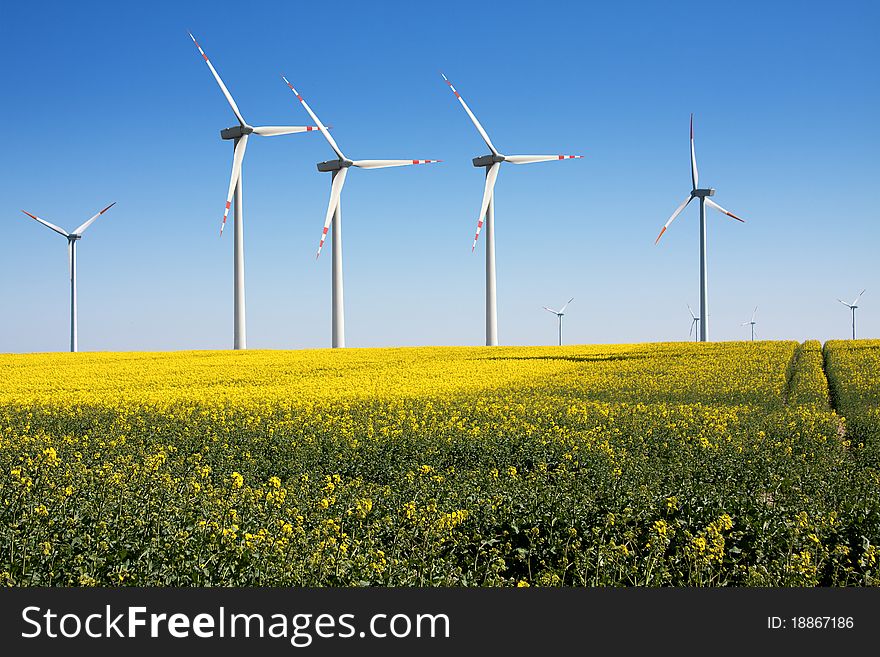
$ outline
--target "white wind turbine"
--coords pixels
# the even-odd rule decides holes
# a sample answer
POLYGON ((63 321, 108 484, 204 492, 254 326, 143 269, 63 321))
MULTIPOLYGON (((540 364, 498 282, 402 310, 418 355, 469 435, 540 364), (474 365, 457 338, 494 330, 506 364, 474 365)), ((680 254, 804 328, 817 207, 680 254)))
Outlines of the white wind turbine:
POLYGON ((300 102, 316 124, 339 159, 317 163, 317 167, 319 172, 332 172, 330 199, 317 252, 316 259, 320 254, 332 223, 333 236, 332 245, 332 348, 345 348, 342 254, 341 193, 349 168, 374 169, 441 162, 438 160, 350 160, 343 153, 324 125, 285 76, 281 77, 300 102))
POLYGON ((838 301, 842 304, 846 306, 851 310, 852 314, 852 339, 856 339, 856 312, 855 312, 858 307, 857 303, 859 299, 864 293, 867 289, 863 289, 859 294, 853 301, 852 303, 848 303, 838 298, 838 301))
POLYGON ((689 332, 689 338, 692 334, 696 341, 698 337, 698 331, 695 336, 694 330, 695 326, 699 326, 700 318, 696 316, 691 308, 688 303, 687 307, 691 315, 692 319, 689 332))
POLYGON ((543 305, 543 308, 547 311, 556 315, 558 319, 558 323, 559 345, 562 346, 562 319, 564 316, 566 307, 573 301, 573 297, 563 306, 558 311, 543 305))
POLYGON ((757 305, 752 314, 751 320, 744 322, 740 325, 743 326, 750 325, 751 329, 751 341, 755 341, 755 329, 756 321, 757 305))
POLYGON ((699 198, 700 202, 700 317, 699 327, 700 341, 708 341, 708 294, 707 271, 707 255, 706 250, 707 242, 705 204, 742 223, 745 221, 723 208, 708 197, 713 196, 716 190, 710 188, 698 189, 699 179, 695 154, 693 132, 693 114, 691 114, 690 125, 690 150, 692 181, 692 190, 686 199, 675 211, 661 230, 655 242, 656 245, 668 227, 694 198, 699 198))
POLYGON ((234 345, 234 349, 246 349, 246 324, 244 270, 242 176, 242 164, 249 136, 255 134, 267 137, 318 130, 312 126, 251 126, 246 122, 229 91, 194 36, 189 34, 205 61, 240 124, 220 131, 221 139, 232 140, 234 144, 234 152, 231 176, 220 233, 222 235, 234 196, 234 345))
POLYGON ((77 352, 78 348, 77 323, 77 299, 76 276, 76 242, 81 239, 83 233, 95 220, 113 206, 115 201, 69 233, 61 228, 26 211, 22 210, 26 215, 68 239, 68 258, 70 282, 70 352, 77 352))
POLYGON ((474 250, 485 220, 486 226, 486 343, 488 347, 498 345, 497 323, 497 305, 494 227, 494 189, 501 163, 523 164, 568 159, 581 159, 582 155, 503 155, 493 145, 487 133, 463 99, 445 75, 441 74, 443 78, 461 104, 473 124, 492 153, 472 160, 474 167, 486 169, 486 180, 472 251, 474 250))

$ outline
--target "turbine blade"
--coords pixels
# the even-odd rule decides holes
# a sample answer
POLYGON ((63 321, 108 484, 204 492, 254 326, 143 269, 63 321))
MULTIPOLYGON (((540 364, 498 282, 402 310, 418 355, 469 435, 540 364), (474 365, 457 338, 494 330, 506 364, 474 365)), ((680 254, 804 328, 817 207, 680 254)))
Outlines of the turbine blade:
POLYGON ((246 148, 249 135, 245 134, 240 137, 235 147, 231 176, 223 218, 220 231, 221 237, 229 213, 235 188, 241 176, 242 163, 246 148))
POLYGON ((864 293, 866 290, 867 289, 863 289, 855 299, 851 305, 854 306, 855 306, 859 299, 864 293))
POLYGON ((74 235, 80 235, 100 216, 116 204, 116 202, 113 202, 74 230, 71 234, 74 235))
POLYGON ((281 77, 297 98, 317 125, 323 135, 340 159, 345 160, 346 158, 325 126, 315 114, 310 107, 283 74, 281 77))
POLYGON ((54 231, 66 237, 70 236, 66 231, 59 227, 32 214, 24 210, 22 210, 23 213, 54 231))
POLYGON ((214 77, 221 89, 236 117, 242 126, 247 125, 233 98, 222 80, 205 53, 193 35, 190 32, 190 36, 200 52, 214 77))
POLYGON ((567 307, 574 299, 575 298, 571 298, 565 305, 563 305, 559 312, 562 313, 564 312, 567 307))
POLYGON ((263 136, 273 136, 306 132, 317 131, 320 129, 315 126, 260 126, 252 128, 254 133, 263 136))
POLYGON ((852 309, 852 305, 838 298, 837 300, 842 304, 851 309, 852 309))
POLYGON ((441 162, 441 160, 358 160, 353 162, 353 166, 364 169, 374 169, 383 168, 425 164, 441 162))
POLYGON ((655 245, 656 245, 669 226, 675 219, 685 208, 690 202, 694 197, 689 195, 685 200, 675 211, 663 227, 655 241, 655 245))
POLYGON ((728 211, 707 197, 705 199, 705 203, 710 206, 732 218, 736 220, 744 223, 746 221, 728 211))
POLYGON ((495 184, 500 168, 500 163, 497 162, 488 169, 483 197, 474 240, 472 247, 472 253, 474 250, 483 225, 488 206, 493 194, 495 184))
POLYGON ((687 307, 691 315, 693 320, 695 321, 698 319, 696 315, 693 312, 688 303, 687 306, 687 307))
POLYGON ((461 96, 454 87, 445 75, 442 72, 441 75, 463 107, 470 119, 489 148, 494 155, 498 155, 499 153, 492 143, 487 133, 461 96))
POLYGON ((347 173, 348 168, 343 166, 333 178, 329 203, 322 233, 316 255, 316 259, 319 257, 335 212, 338 206, 341 193, 347 173))
POLYGON ((691 323, 689 333, 689 337, 692 336, 694 328, 697 322, 697 318, 694 318, 691 323))
POLYGON ((552 161, 570 159, 582 159, 583 155, 515 155, 509 156, 505 155, 505 161, 514 164, 524 164, 548 161, 552 161))
POLYGON ((755 319, 758 307, 756 305, 755 311, 754 309, 753 314, 751 320, 752 324, 755 320, 755 319))
POLYGON ((549 312, 554 314, 558 314, 557 311, 554 310, 546 306, 543 306, 543 309, 547 310, 549 312))
POLYGON ((693 112, 690 119, 690 141, 691 159, 692 179, 693 189, 698 189, 699 177, 696 160, 694 143, 693 122, 693 112))

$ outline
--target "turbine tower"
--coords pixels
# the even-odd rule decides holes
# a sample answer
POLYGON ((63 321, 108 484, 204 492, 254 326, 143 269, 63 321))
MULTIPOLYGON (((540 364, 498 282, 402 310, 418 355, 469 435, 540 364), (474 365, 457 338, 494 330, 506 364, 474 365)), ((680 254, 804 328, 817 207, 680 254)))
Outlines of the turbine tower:
POLYGON ((339 159, 317 163, 318 172, 332 172, 330 199, 320 240, 315 259, 319 257, 332 222, 333 237, 332 244, 332 336, 331 343, 333 348, 345 348, 343 284, 342 255, 341 193, 349 168, 374 169, 441 162, 438 160, 350 160, 343 153, 324 125, 284 75, 281 77, 300 102, 316 124, 339 159))
POLYGON ((696 316, 691 308, 688 303, 687 307, 691 315, 692 319, 689 332, 689 337, 693 335, 696 342, 699 335, 699 331, 695 334, 694 330, 695 326, 699 326, 700 318, 696 316))
POLYGON ((669 226, 694 198, 699 198, 700 204, 700 318, 699 327, 700 341, 708 341, 708 293, 707 270, 707 242, 705 205, 707 205, 740 222, 745 222, 741 218, 726 210, 709 198, 714 195, 716 189, 708 188, 699 188, 699 178, 695 154, 693 132, 693 114, 691 114, 690 125, 690 150, 692 181, 692 190, 686 199, 675 211, 661 230, 655 242, 656 245, 669 226))
POLYGON ((756 320, 755 320, 757 309, 757 305, 750 320, 741 324, 743 326, 750 325, 751 329, 751 341, 755 341, 755 328, 756 320))
POLYGON ((558 319, 559 346, 563 345, 562 344, 562 319, 565 313, 564 312, 566 308, 573 300, 572 297, 559 311, 555 310, 546 306, 542 306, 547 311, 556 315, 558 319))
POLYGON ((201 54, 237 119, 240 125, 220 130, 221 139, 233 141, 234 151, 231 177, 220 232, 221 237, 234 198, 234 340, 233 345, 234 349, 246 349, 246 323, 244 270, 242 164, 249 136, 255 134, 267 137, 318 130, 312 126, 251 126, 246 122, 229 91, 194 36, 189 34, 201 54))
POLYGON ((116 204, 114 202, 93 216, 85 222, 69 233, 61 228, 26 211, 22 210, 26 215, 68 239, 68 258, 70 282, 70 352, 78 352, 77 317, 76 259, 76 244, 86 229, 100 216, 116 204))
POLYGON ((493 145, 487 133, 450 81, 441 73, 442 77, 461 104, 471 121, 492 153, 472 159, 475 168, 486 168, 486 182, 474 240, 472 247, 473 253, 485 219, 486 227, 486 346, 494 346, 498 344, 497 321, 497 307, 494 216, 494 189, 501 163, 523 164, 568 159, 581 159, 582 155, 503 155, 493 145))
POLYGON ((838 301, 842 304, 846 306, 851 309, 852 315, 852 339, 855 340, 856 338, 856 312, 855 312, 858 307, 857 303, 859 299, 864 293, 867 289, 863 289, 859 294, 853 301, 852 303, 848 303, 838 298, 838 301))

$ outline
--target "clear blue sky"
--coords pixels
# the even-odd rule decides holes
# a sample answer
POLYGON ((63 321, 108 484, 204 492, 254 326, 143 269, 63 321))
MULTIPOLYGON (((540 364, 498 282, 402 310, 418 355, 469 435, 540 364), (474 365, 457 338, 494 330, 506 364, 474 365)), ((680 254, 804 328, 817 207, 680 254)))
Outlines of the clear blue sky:
MULTIPOLYGON (((874 1, 581 3, 365 2, 5 3, 0 28, 4 86, 0 270, 0 352, 66 350, 68 337, 68 281, 64 239, 20 214, 23 208, 70 230, 114 199, 119 204, 94 224, 79 245, 80 350, 230 348, 232 340, 232 234, 217 238, 233 152, 217 132, 236 121, 186 31, 195 33, 251 124, 304 124, 309 119, 278 76, 287 74, 352 158, 437 158, 443 164, 351 173, 343 197, 348 346, 484 343, 484 244, 470 252, 484 178, 469 162, 487 149, 438 74, 446 72, 504 153, 584 153, 585 160, 503 167, 496 189, 496 211, 500 340, 506 344, 551 344, 556 320, 540 308, 576 297, 566 318, 566 341, 590 343, 688 339, 687 303, 698 305, 698 209, 690 206, 655 247, 657 231, 689 190, 688 115, 694 111, 701 183, 717 188, 716 201, 749 220, 742 225, 713 212, 709 226, 711 327, 714 340, 742 339, 755 304, 760 338, 841 338, 849 334, 849 313, 834 298, 853 297, 866 286, 859 318, 861 336, 880 337, 880 213, 877 208, 880 98, 880 5, 874 1)), ((318 133, 250 140, 244 172, 249 347, 258 348, 327 347, 330 337, 330 251, 314 259, 329 192, 329 177, 314 168, 333 154, 318 133)))

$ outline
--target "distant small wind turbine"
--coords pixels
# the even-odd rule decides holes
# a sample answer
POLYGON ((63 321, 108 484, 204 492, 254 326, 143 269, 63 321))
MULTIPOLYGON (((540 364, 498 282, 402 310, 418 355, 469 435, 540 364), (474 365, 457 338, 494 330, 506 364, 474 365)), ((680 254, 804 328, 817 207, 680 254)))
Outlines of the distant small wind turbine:
POLYGON ((93 216, 85 222, 69 233, 61 228, 26 211, 21 211, 38 222, 67 238, 68 242, 68 259, 71 290, 70 313, 70 352, 77 352, 78 348, 77 335, 77 300, 76 277, 76 242, 80 239, 85 230, 100 216, 116 204, 114 202, 93 216))
POLYGON ((838 298, 838 301, 842 304, 846 306, 851 309, 852 315, 852 339, 856 339, 856 312, 855 312, 858 307, 857 303, 859 299, 864 293, 867 289, 863 289, 851 304, 844 301, 838 298))
POLYGON ((566 307, 573 301, 572 297, 559 311, 555 310, 546 306, 542 307, 547 311, 556 315, 558 320, 559 345, 562 346, 562 319, 564 316, 566 307))
POLYGON ((757 309, 757 305, 750 320, 742 323, 741 326, 751 325, 751 341, 755 341, 755 328, 756 320, 755 320, 757 309))
POLYGON ((692 334, 697 342, 699 338, 699 334, 698 331, 695 335, 694 328, 698 326, 700 321, 699 317, 695 315, 688 303, 687 307, 689 311, 692 318, 689 333, 689 338, 692 334))

